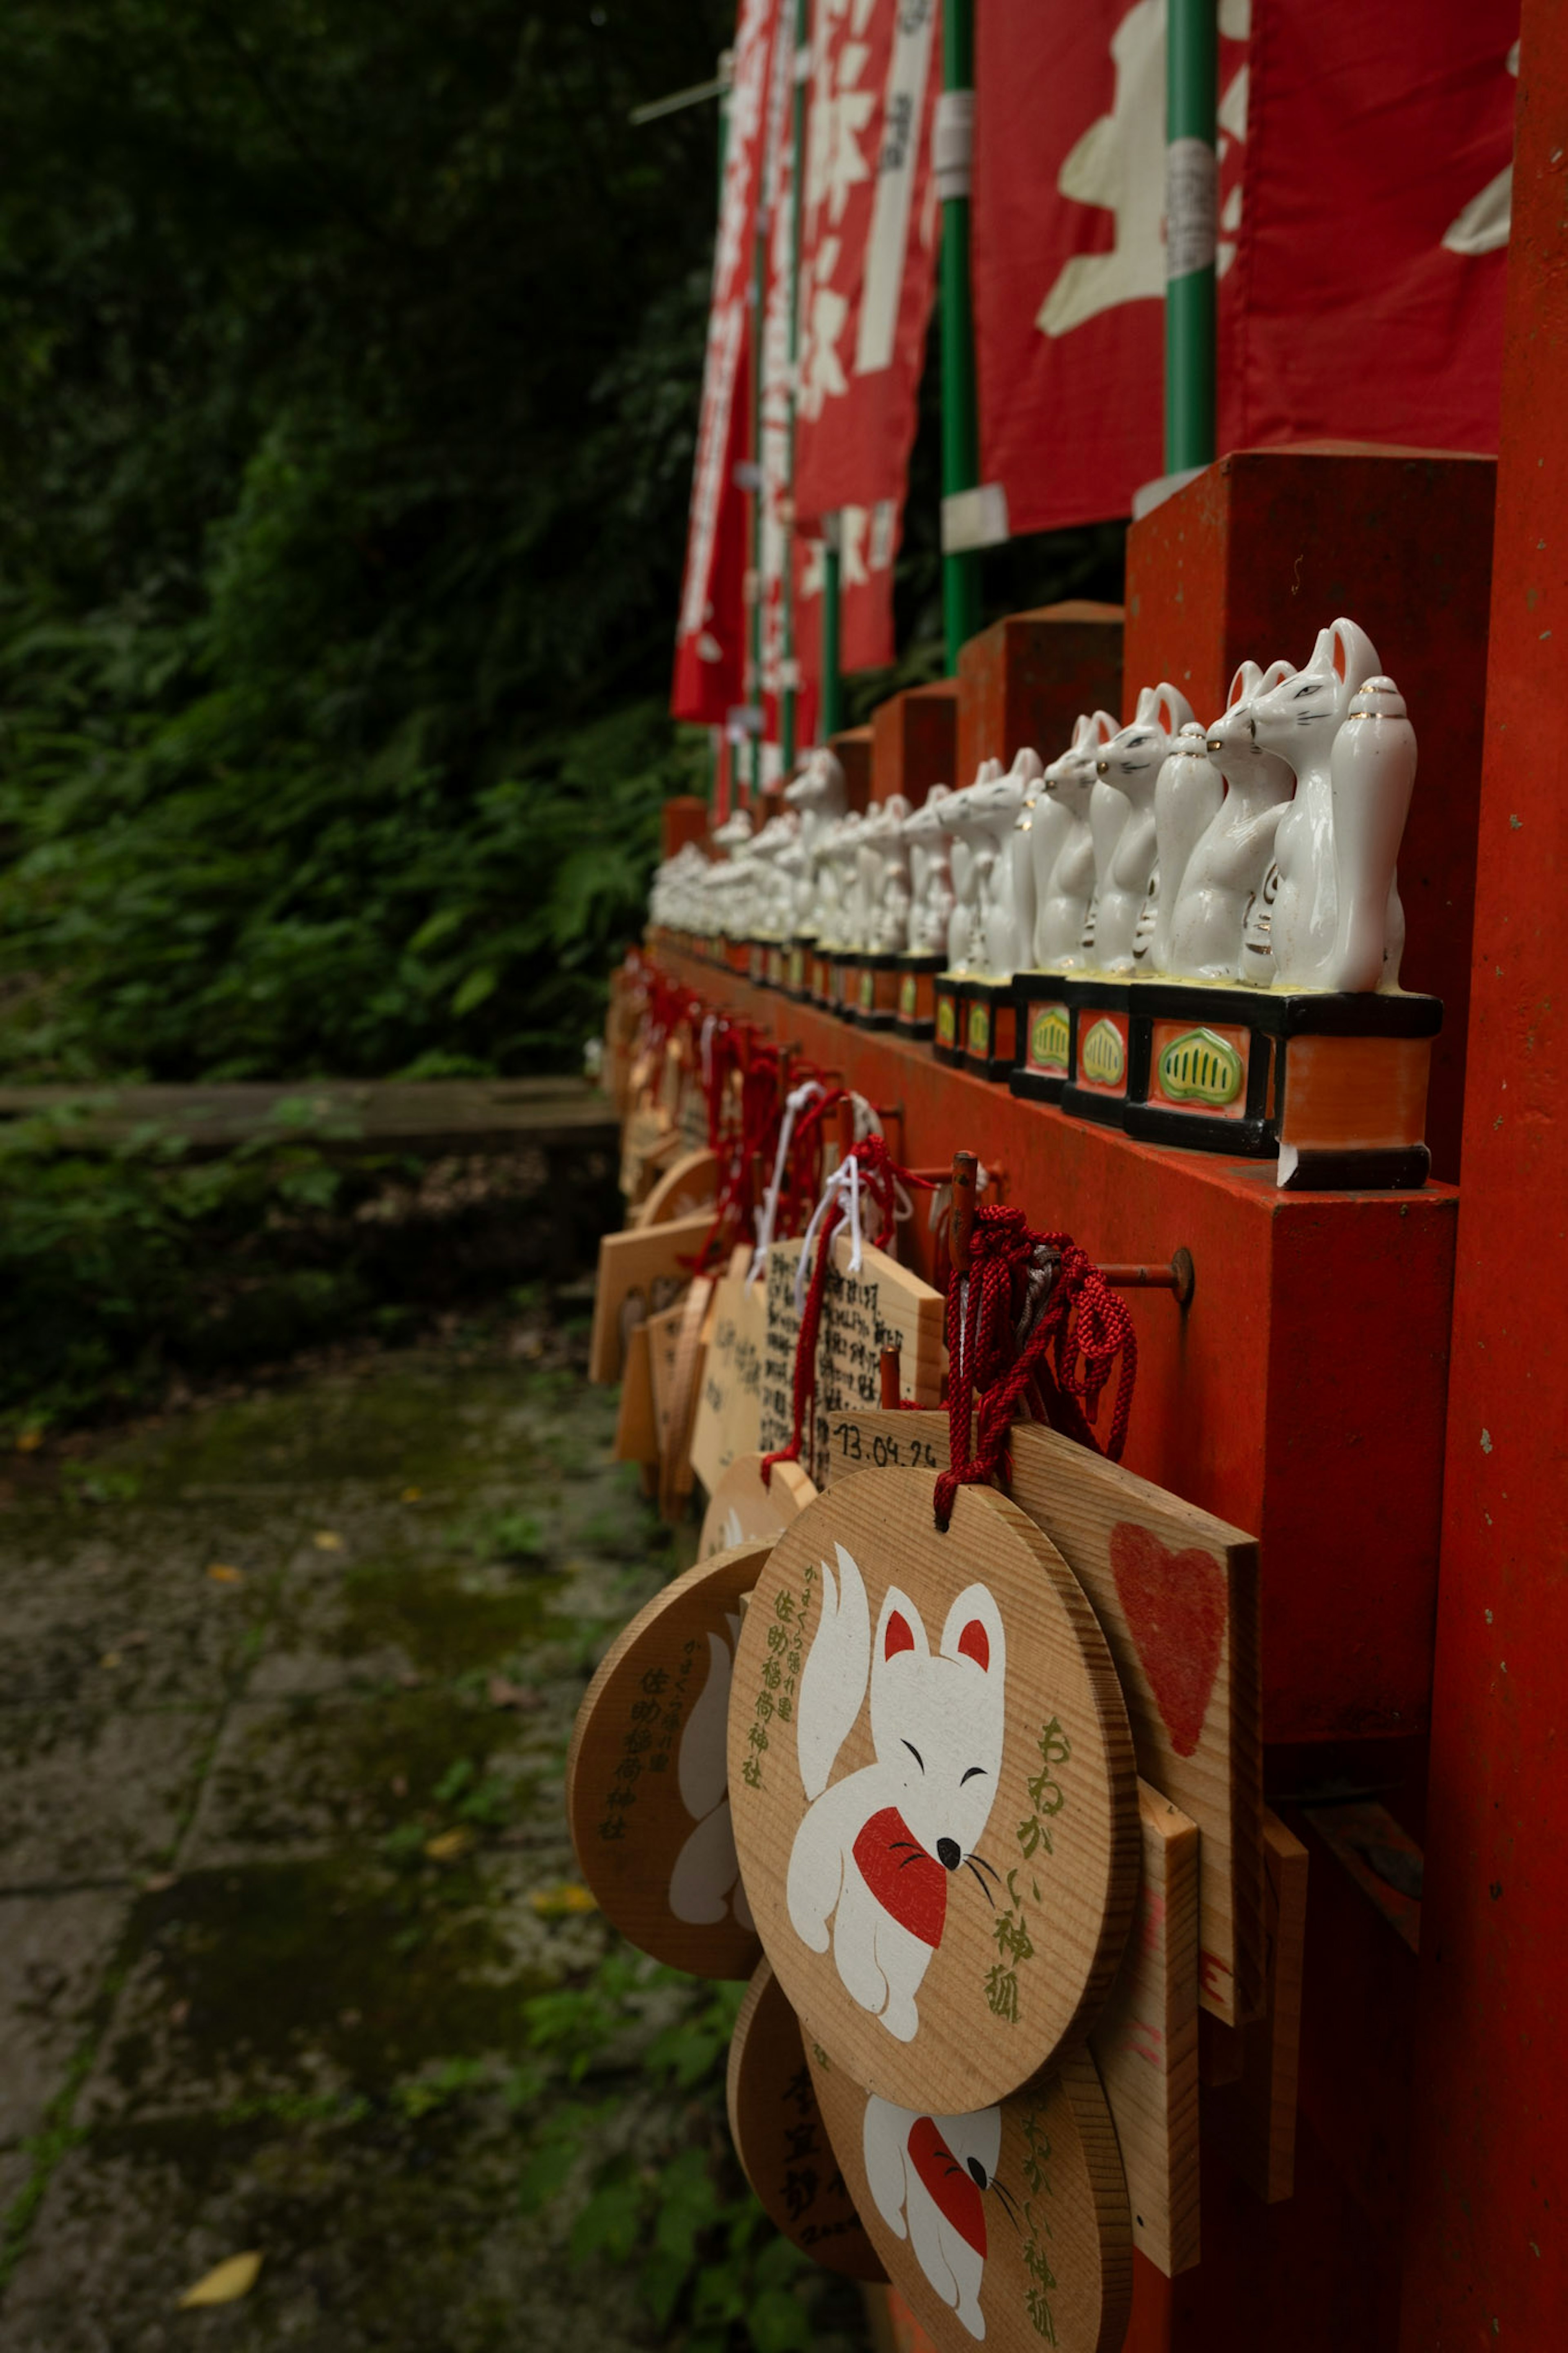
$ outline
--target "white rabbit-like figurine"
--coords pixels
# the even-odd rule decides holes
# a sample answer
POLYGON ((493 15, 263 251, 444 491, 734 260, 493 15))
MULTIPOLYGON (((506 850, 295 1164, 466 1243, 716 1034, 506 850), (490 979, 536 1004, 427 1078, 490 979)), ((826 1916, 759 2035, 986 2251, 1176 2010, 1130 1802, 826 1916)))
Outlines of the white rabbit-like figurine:
POLYGON ((953 897, 951 861, 952 838, 941 827, 940 813, 942 803, 950 797, 951 787, 940 783, 931 786, 923 805, 904 820, 902 831, 910 853, 911 907, 909 932, 910 951, 928 955, 946 953, 953 897))
POLYGON ((984 895, 988 864, 994 851, 989 828, 974 807, 973 796, 979 786, 995 782, 1003 774, 1001 762, 994 757, 982 763, 973 784, 952 793, 942 804, 938 822, 954 839, 952 858, 953 901, 947 938, 948 969, 954 971, 979 971, 984 953, 984 895))
POLYGON ((910 899, 909 847, 903 836, 903 826, 910 813, 908 798, 896 793, 869 809, 859 830, 859 870, 866 913, 861 945, 872 953, 900 953, 907 947, 910 899))
POLYGON ((809 934, 817 913, 819 891, 816 868, 824 838, 847 810, 847 785, 840 761, 829 748, 820 747, 807 754, 804 767, 784 789, 784 801, 801 816, 801 843, 805 854, 805 872, 797 879, 795 901, 795 930, 809 934))
POLYGON ((1417 739, 1394 680, 1379 674, 1360 687, 1333 744, 1330 763, 1338 912, 1331 986, 1342 991, 1396 990, 1405 934, 1404 913, 1395 885, 1395 868, 1416 770, 1417 739))
POLYGON ((1022 748, 1007 772, 975 783, 969 794, 968 825, 985 839, 986 853, 981 861, 979 902, 981 944, 971 942, 971 960, 983 954, 984 971, 995 976, 1009 976, 1026 960, 1033 925, 1032 873, 1028 862, 1028 837, 1017 828, 1029 792, 1043 777, 1043 764, 1033 749, 1022 748), (1020 927, 1019 906, 1027 879, 1028 927, 1020 927))
POLYGON ((1194 716, 1181 691, 1163 682, 1140 691, 1134 720, 1120 730, 1100 754, 1089 816, 1094 844, 1098 899, 1093 958, 1095 968, 1117 974, 1133 971, 1138 922, 1150 898, 1157 851, 1153 793, 1173 739, 1194 716))
MULTIPOLYGON (((1276 877, 1269 926, 1276 987, 1294 989, 1335 987, 1338 896, 1331 766, 1333 744, 1358 689, 1381 670, 1376 650, 1359 625, 1342 617, 1320 633, 1308 665, 1253 702, 1251 722, 1258 744, 1282 757, 1297 776, 1296 796, 1279 819, 1275 841, 1276 877)), ((1403 911, 1395 912, 1398 890, 1390 879, 1384 924, 1403 934, 1403 911)), ((1265 877, 1264 896, 1268 897, 1270 878, 1265 877)))
POLYGON ((1102 710, 1076 720, 1071 747, 1045 769, 1044 792, 1036 815, 1047 805, 1058 815, 1034 845, 1037 894, 1033 960, 1037 968, 1061 971, 1086 965, 1091 960, 1084 941, 1095 889, 1095 851, 1089 814, 1100 754, 1118 732, 1117 721, 1102 710))
MULTIPOLYGON (((1225 714, 1210 727, 1206 741, 1209 759, 1229 789, 1193 849, 1172 913, 1169 952, 1162 969, 1176 976, 1226 981, 1241 976, 1243 927, 1272 858, 1277 825, 1295 786, 1289 765, 1257 742, 1251 729, 1251 702, 1292 674, 1289 664, 1279 659, 1263 672, 1256 662, 1245 660, 1232 676, 1225 714)), ((1271 966, 1258 976, 1267 983, 1271 966)))
POLYGON ((1157 853, 1155 871, 1156 883, 1149 936, 1148 963, 1154 972, 1169 973, 1175 909, 1193 852, 1220 807, 1225 796, 1225 782, 1209 755, 1205 729, 1194 723, 1180 729, 1158 776, 1154 798, 1157 853))

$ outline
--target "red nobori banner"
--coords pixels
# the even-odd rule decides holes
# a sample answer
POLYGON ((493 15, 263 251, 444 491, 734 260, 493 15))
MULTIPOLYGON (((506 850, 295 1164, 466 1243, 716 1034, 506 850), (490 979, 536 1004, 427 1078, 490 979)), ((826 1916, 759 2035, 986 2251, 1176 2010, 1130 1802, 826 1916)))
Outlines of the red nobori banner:
MULTIPOLYGON (((1512 86, 1508 70, 1519 0, 1379 0, 1338 12, 1287 0, 1219 0, 1219 448, 1324 436, 1481 450, 1495 446, 1512 86)), ((1075 11, 1045 13, 1031 0, 986 0, 977 22, 973 262, 983 479, 1002 489, 1012 534, 1126 514, 1135 490, 1163 471, 1165 0, 1089 0, 1075 11)))
MULTIPOLYGON (((942 72, 938 0, 816 0, 814 16, 800 293, 800 358, 797 399, 796 508, 807 526, 840 516, 841 657, 846 670, 892 660, 892 571, 916 423, 918 387, 933 293, 939 220, 931 164, 931 121, 942 72)), ((820 576, 820 561, 807 574, 811 587, 820 576)))
POLYGON ((755 228, 766 138, 772 51, 785 0, 742 0, 732 67, 726 153, 671 705, 676 718, 719 722, 742 698, 744 686, 747 615, 742 595, 746 523, 745 499, 735 481, 735 463, 747 445, 743 426, 748 393, 748 293, 754 271, 755 228))
POLYGON ((788 40, 775 40, 770 83, 763 192, 767 256, 761 392, 760 634, 764 782, 771 782, 779 768, 783 696, 789 687, 796 693, 795 741, 801 748, 812 743, 817 716, 820 662, 812 655, 821 632, 815 623, 802 631, 801 590, 804 565, 795 533, 792 491, 790 325, 795 265, 794 50, 788 40), (793 604, 794 626, 786 639, 786 577, 793 604))
POLYGON ((1506 250, 1510 219, 1520 0, 1371 0, 1360 8, 1311 8, 1305 0, 1254 0, 1245 111, 1237 296, 1220 363, 1231 387, 1235 446, 1326 437, 1491 453, 1498 446, 1506 250))

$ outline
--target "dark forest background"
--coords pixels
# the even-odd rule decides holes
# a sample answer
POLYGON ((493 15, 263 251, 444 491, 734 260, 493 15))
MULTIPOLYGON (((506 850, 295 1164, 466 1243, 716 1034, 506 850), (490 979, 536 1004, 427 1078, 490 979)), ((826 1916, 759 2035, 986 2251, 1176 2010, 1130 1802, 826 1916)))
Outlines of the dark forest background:
POLYGON ((635 103, 711 76, 733 12, 727 0, 520 7, 514 0, 16 0, 0 26, 0 1060, 11 1076, 168 1078, 516 1069, 576 1059, 612 940, 634 925, 664 792, 686 786, 706 750, 663 716, 697 407, 716 189, 717 111, 710 103, 632 131, 635 103))
MULTIPOLYGON (((707 784, 706 733, 671 725, 666 709, 700 387, 717 189, 719 111, 711 100, 634 130, 633 107, 710 78, 735 21, 730 0, 15 0, 0 16, 0 1083, 437 1076, 580 1068, 617 945, 637 931, 665 796, 707 784)), ((396 1223, 364 1223, 367 1189, 418 1176, 333 1158, 304 1117, 225 1160, 190 1163, 177 1132, 150 1129, 110 1155, 76 1149, 70 1112, 0 1120, 0 1429, 27 1433, 370 1325, 391 1333, 453 1289, 450 1219, 432 1209, 439 1270, 396 1223)), ((942 666, 934 331, 897 586, 900 670, 851 681, 849 714, 942 666)), ((1120 593, 1115 527, 994 551, 985 582, 994 612, 1062 595, 1120 593)), ((464 1281, 495 1291, 496 1260, 474 1250, 464 1281)))

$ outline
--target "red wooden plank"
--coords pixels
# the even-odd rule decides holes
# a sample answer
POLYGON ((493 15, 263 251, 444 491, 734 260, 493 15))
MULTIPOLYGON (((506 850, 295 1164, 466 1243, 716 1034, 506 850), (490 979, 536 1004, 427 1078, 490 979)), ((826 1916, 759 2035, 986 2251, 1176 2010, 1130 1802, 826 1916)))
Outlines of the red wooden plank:
MULTIPOLYGON (((1140 1366, 1128 1466, 1262 1539, 1264 1729, 1269 1742, 1419 1730, 1428 1704, 1455 1193, 1437 1184, 1412 1195, 1281 1194, 1271 1166, 1148 1147, 935 1063, 927 1049, 858 1030, 689 957, 667 960, 700 993, 791 1041, 879 1105, 903 1106, 893 1145, 910 1166, 942 1166, 960 1145, 1006 1169, 1009 1193, 1039 1226, 1065 1228, 1102 1261, 1161 1261, 1184 1244, 1196 1262, 1196 1293, 1184 1314, 1165 1293, 1125 1293, 1139 1335, 1140 1366)), ((914 1253, 930 1274, 930 1242, 917 1211, 914 1253)))
POLYGON ((1524 0, 1510 257, 1495 571, 1481 782, 1475 960, 1453 1343, 1402 2337, 1405 2353, 1486 2346, 1543 2348, 1563 2343, 1568 2288, 1562 1965, 1568 1931, 1568 1785, 1562 1747, 1568 1608, 1563 1531, 1568 1510, 1568 1364, 1563 1320, 1568 1270, 1563 1154, 1565 1013, 1562 902, 1568 839, 1561 714, 1568 690, 1568 443, 1563 387, 1568 370, 1568 15, 1550 0, 1524 0))

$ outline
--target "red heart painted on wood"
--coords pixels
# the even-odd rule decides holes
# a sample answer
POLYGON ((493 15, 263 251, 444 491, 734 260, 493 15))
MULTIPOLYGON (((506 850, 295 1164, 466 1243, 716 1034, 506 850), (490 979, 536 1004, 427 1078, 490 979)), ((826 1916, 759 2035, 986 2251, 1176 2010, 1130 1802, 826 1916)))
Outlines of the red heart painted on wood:
POLYGON ((1119 1599, 1156 1703, 1178 1756, 1190 1757, 1196 1749, 1211 1699, 1226 1625, 1227 1600, 1225 1567, 1209 1553, 1197 1547, 1173 1554, 1150 1530, 1122 1522, 1110 1533, 1110 1554, 1119 1599))

